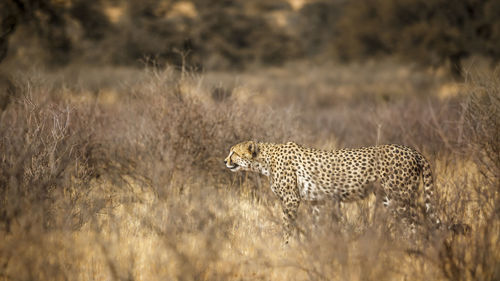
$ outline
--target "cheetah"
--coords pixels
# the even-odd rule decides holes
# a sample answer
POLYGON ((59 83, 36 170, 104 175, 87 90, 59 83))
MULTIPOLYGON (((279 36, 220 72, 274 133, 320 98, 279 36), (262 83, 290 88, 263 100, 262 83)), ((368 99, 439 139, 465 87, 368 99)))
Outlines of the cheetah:
POLYGON ((381 195, 383 205, 390 208, 397 215, 401 215, 413 226, 417 221, 418 200, 420 179, 422 178, 424 188, 423 192, 427 217, 436 224, 441 223, 434 213, 431 202, 433 194, 433 178, 429 162, 416 150, 407 146, 391 144, 351 149, 344 149, 328 151, 305 147, 292 142, 280 144, 246 141, 233 146, 224 161, 227 168, 234 172, 241 170, 251 171, 261 173, 269 178, 272 191, 280 200, 283 212, 284 243, 287 244, 291 235, 301 201, 319 202, 330 199, 340 202, 350 202, 366 198, 369 193, 374 192, 373 183, 378 182, 377 196, 381 195))

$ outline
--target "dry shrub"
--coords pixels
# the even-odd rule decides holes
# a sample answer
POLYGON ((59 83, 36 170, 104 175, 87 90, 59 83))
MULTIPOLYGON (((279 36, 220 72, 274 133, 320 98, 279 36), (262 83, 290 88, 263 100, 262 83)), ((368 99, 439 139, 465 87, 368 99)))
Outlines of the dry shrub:
POLYGON ((87 195, 93 187, 89 183, 93 173, 86 155, 91 144, 93 132, 92 126, 93 116, 88 107, 77 107, 59 100, 52 94, 54 89, 42 81, 27 79, 20 82, 18 97, 11 102, 1 116, 0 129, 0 235, 2 242, 0 248, 1 276, 7 280, 18 278, 22 280, 45 279, 61 280, 70 278, 77 266, 70 261, 78 256, 70 250, 72 246, 69 240, 61 240, 50 233, 70 233, 79 229, 90 219, 87 213, 97 213, 103 206, 87 195))
MULTIPOLYGON (((201 173, 203 180, 212 179, 219 181, 225 178, 227 184, 228 175, 222 161, 230 146, 238 142, 250 139, 280 142, 292 138, 299 140, 306 134, 299 131, 297 126, 288 126, 294 123, 294 116, 284 111, 273 110, 269 108, 256 108, 242 104, 230 98, 220 102, 212 101, 210 91, 202 83, 201 78, 167 68, 163 71, 151 70, 148 76, 140 83, 123 92, 119 102, 111 107, 99 108, 98 119, 94 126, 99 133, 94 136, 97 144, 95 156, 109 162, 106 167, 119 165, 123 168, 128 167, 128 171, 153 182, 155 188, 168 186, 172 179, 173 174, 178 172, 188 178, 198 178, 201 173)), ((109 170, 102 173, 109 174, 109 170)))
MULTIPOLYGON (((31 81, 27 81, 22 90, 22 96, 13 102, 2 115, 0 129, 2 138, 1 145, 2 155, 0 181, 2 196, 1 212, 2 218, 2 228, 9 233, 11 224, 27 215, 27 220, 21 226, 27 228, 36 227, 49 228, 54 227, 54 218, 51 214, 55 199, 59 192, 69 192, 73 189, 84 189, 92 173, 88 166, 86 155, 92 134, 92 116, 87 108, 77 108, 71 105, 51 100, 50 92, 52 89, 37 85, 33 85, 31 81), (30 223, 41 224, 35 226, 30 223)), ((72 228, 78 227, 78 214, 69 211, 65 220, 69 221, 72 228)))
MULTIPOLYGON (((443 241, 439 249, 439 256, 440 266, 445 276, 450 280, 496 280, 500 278, 500 250, 499 246, 500 236, 500 187, 499 183, 500 175, 500 128, 499 124, 500 116, 500 85, 498 78, 483 74, 472 79, 467 88, 469 95, 463 105, 464 129, 467 138, 466 151, 476 166, 468 171, 478 171, 474 174, 468 174, 471 193, 472 200, 476 207, 474 215, 475 220, 472 220, 470 237, 452 237, 443 241)), ((465 179, 460 185, 462 187, 467 185, 465 179)))
POLYGON ((464 104, 464 116, 467 123, 466 131, 470 139, 469 147, 472 151, 477 152, 475 161, 479 166, 484 176, 492 180, 492 183, 499 180, 500 176, 500 117, 500 80, 495 76, 491 76, 483 74, 482 76, 474 77, 469 88, 470 96, 464 104))
MULTIPOLYGON (((150 271, 152 280, 161 277, 189 280, 208 279, 219 280, 230 273, 231 269, 219 271, 220 253, 229 244, 228 236, 235 219, 227 214, 236 204, 229 206, 223 197, 237 197, 236 193, 226 190, 217 196, 219 187, 247 181, 244 175, 233 176, 225 171, 222 161, 229 147, 236 142, 248 139, 260 139, 282 141, 289 138, 296 132, 294 127, 281 125, 276 112, 270 109, 255 109, 231 100, 216 102, 210 100, 210 92, 198 83, 200 78, 166 69, 162 71, 150 71, 144 80, 123 91, 119 100, 114 104, 100 103, 98 97, 91 101, 74 102, 66 98, 65 89, 44 80, 44 76, 19 79, 21 95, 2 113, 0 130, 2 138, 0 183, 1 191, 0 219, 2 240, 9 242, 0 247, 2 274, 6 279, 86 279, 87 256, 97 256, 99 275, 92 278, 132 279, 140 278, 134 264, 140 257, 150 261, 151 257, 132 249, 121 254, 119 237, 124 236, 132 243, 137 235, 145 235, 145 240, 158 244, 168 257, 156 252, 159 258, 155 268, 162 268, 162 262, 170 264, 170 271, 150 271), (85 242, 93 244, 96 249, 86 249, 85 242), (201 253, 193 250, 189 243, 194 243, 201 253), (131 234, 126 227, 137 226, 131 234)), ((279 114, 280 120, 293 119, 279 114)))

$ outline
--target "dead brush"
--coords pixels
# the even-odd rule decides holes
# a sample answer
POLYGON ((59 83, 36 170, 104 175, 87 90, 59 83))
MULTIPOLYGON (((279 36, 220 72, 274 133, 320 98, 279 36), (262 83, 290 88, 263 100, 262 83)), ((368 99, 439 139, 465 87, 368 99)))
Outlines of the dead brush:
MULTIPOLYGON (((483 75, 473 77, 467 88, 469 95, 463 105, 464 126, 463 130, 467 137, 466 148, 478 172, 469 189, 473 191, 472 197, 477 208, 474 215, 476 218, 470 226, 468 239, 462 236, 453 236, 443 240, 441 245, 438 245, 440 266, 443 273, 449 280, 495 280, 500 278, 500 250, 498 242, 500 238, 500 198, 499 194, 500 164, 500 84, 497 78, 483 75)), ((464 187, 464 182, 459 185, 464 187)))

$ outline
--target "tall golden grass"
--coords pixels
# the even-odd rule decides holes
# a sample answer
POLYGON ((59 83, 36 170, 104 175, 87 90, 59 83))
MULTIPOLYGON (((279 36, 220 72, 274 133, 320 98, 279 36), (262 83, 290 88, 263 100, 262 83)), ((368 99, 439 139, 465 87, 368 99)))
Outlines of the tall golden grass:
POLYGON ((492 280, 500 278, 500 161, 499 157, 500 81, 493 75, 471 75, 464 84, 449 84, 444 78, 399 65, 379 63, 363 65, 311 67, 306 65, 290 65, 285 68, 243 73, 236 76, 222 73, 197 74, 177 71, 172 68, 137 71, 113 69, 81 69, 59 73, 24 73, 16 76, 16 93, 0 116, 0 280, 492 280), (295 141, 306 145, 330 149, 390 142, 416 146, 431 161, 436 179, 436 208, 446 227, 437 231, 428 227, 411 237, 400 235, 399 225, 376 204, 374 196, 363 202, 342 205, 340 219, 324 216, 319 226, 313 228, 307 204, 300 207, 299 232, 288 248, 281 245, 281 209, 269 188, 266 179, 254 174, 229 173, 222 162, 231 144, 248 139, 278 142, 295 141))

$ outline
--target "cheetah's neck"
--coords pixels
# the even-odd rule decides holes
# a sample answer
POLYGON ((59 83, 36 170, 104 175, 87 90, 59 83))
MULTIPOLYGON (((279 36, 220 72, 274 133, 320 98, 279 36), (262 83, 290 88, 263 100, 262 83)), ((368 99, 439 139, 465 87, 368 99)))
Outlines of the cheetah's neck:
POLYGON ((262 174, 269 177, 271 173, 271 171, 270 167, 272 151, 274 150, 277 145, 272 143, 263 143, 259 142, 258 145, 259 151, 259 155, 256 161, 252 163, 252 170, 254 171, 262 174))

